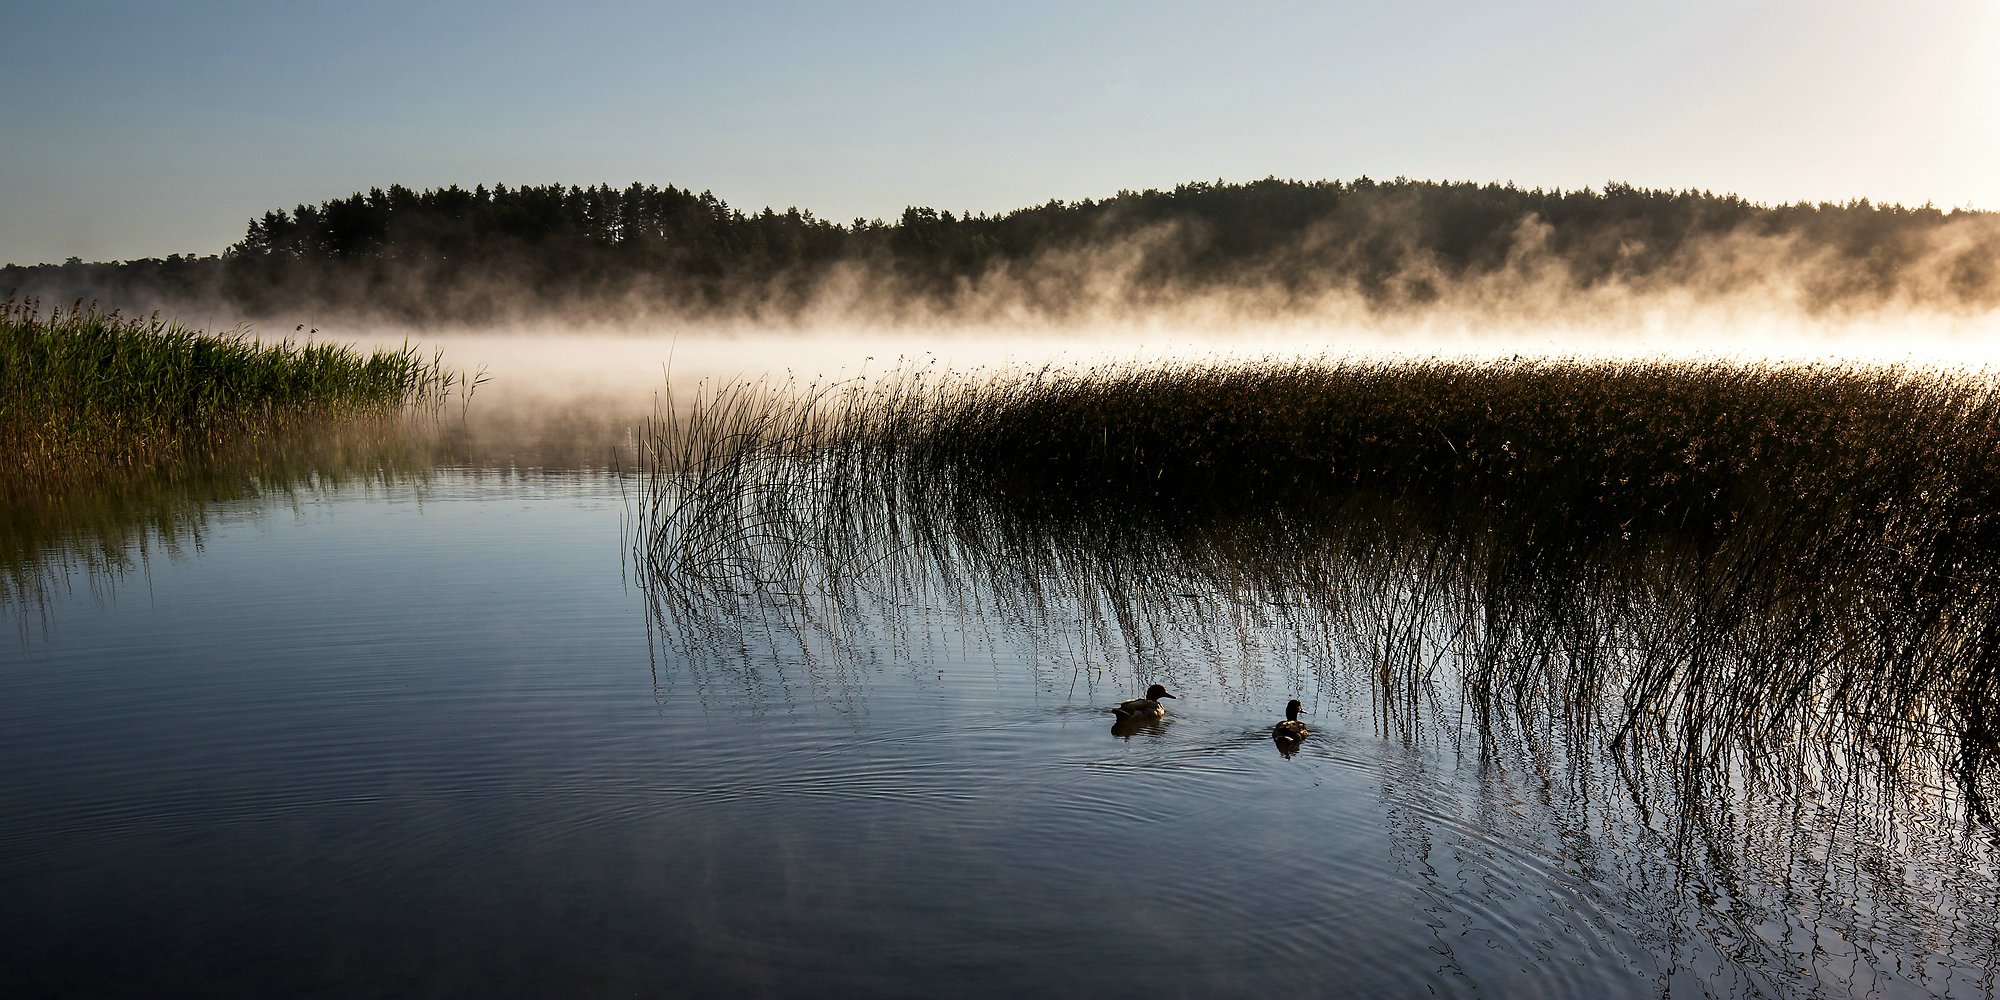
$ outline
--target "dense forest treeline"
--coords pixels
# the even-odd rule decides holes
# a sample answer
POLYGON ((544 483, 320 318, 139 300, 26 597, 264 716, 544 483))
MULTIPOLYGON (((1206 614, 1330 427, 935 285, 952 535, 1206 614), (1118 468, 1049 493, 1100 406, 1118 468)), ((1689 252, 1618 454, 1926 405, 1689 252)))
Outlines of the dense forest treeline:
POLYGON ((1199 183, 987 215, 908 208, 898 220, 836 223, 797 209, 743 213, 709 193, 646 185, 380 189, 253 219, 243 239, 214 256, 0 268, 0 297, 80 298, 131 311, 200 307, 258 319, 337 316, 419 323, 481 323, 564 314, 603 319, 671 315, 797 319, 819 314, 885 319, 1072 320, 1195 307, 1283 316, 1339 308, 1376 313, 1431 307, 1543 310, 1650 295, 1737 296, 1817 312, 1908 306, 1975 312, 2000 306, 2000 214, 1855 203, 1764 206, 1733 196, 1608 185, 1603 191, 1523 189, 1512 185, 1369 180, 1300 182, 1272 178, 1245 184, 1199 183))

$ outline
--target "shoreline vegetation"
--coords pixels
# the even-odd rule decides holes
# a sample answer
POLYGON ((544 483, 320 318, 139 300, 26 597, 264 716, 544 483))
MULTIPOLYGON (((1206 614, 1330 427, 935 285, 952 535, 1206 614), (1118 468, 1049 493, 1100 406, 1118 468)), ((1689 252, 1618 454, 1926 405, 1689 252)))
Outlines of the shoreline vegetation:
POLYGON ((2000 307, 2000 213, 1870 203, 1761 205, 1733 196, 1608 184, 1600 191, 1363 178, 1353 180, 1204 182, 985 214, 910 207, 896 220, 829 221, 802 210, 742 212, 713 195, 669 186, 482 186, 417 191, 398 185, 265 214, 250 222, 243 238, 217 255, 0 267, 0 295, 100 302, 132 312, 208 313, 287 325, 299 317, 413 325, 470 325, 593 317, 605 322, 676 318, 759 322, 996 323, 1017 326, 1192 317, 1225 322, 1305 316, 1367 318, 1452 309, 1479 316, 1572 317, 1656 302, 1675 309, 1714 302, 1832 317, 1903 308, 1979 314, 2000 307))
POLYGON ((794 605, 741 609, 747 628, 780 616, 832 638, 866 627, 845 610, 928 580, 990 581, 1035 608, 1061 591, 1133 628, 1205 593, 1243 608, 1202 608, 1179 619, 1220 622, 1283 608, 1304 635, 1318 629, 1388 705, 1454 702, 1477 713, 1545 715, 1616 748, 1666 747, 1692 769, 1715 777, 1834 766, 1939 775, 1971 816, 1992 823, 2000 733, 2000 385, 1984 374, 1881 367, 1652 362, 1271 360, 1240 364, 1124 365, 964 376, 907 368, 869 383, 725 385, 661 414, 648 434, 650 479, 633 544, 661 617, 695 619, 689 634, 732 636, 741 593, 771 593, 794 605))
POLYGON ((166 471, 194 460, 265 438, 329 423, 395 416, 413 408, 441 407, 453 391, 468 391, 477 383, 444 366, 441 355, 424 356, 415 345, 366 355, 343 345, 292 340, 264 344, 245 332, 209 334, 157 318, 132 319, 79 304, 43 313, 34 300, 0 302, 0 469, 0 492, 10 505, 32 505, 108 475, 166 471))

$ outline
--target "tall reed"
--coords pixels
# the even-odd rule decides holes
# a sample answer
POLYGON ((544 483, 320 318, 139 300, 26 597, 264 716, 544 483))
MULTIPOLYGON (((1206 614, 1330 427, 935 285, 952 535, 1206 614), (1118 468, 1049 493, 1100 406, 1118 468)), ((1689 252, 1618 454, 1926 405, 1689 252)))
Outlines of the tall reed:
MULTIPOLYGON (((879 574, 974 579, 1033 595, 1066 578, 1093 592, 1167 593, 1193 585, 1305 605, 1362 641, 1353 651, 1388 699, 1412 703, 1451 665, 1450 685, 1477 711, 1540 711, 1600 731, 1612 745, 1670 738, 1692 762, 1723 773, 1773 747, 1847 747, 1852 759, 1933 760, 1956 775, 1975 813, 1986 814, 2000 726, 2000 392, 1986 375, 1905 368, 1653 362, 1272 360, 1254 362, 1033 371, 965 378, 909 369, 870 384, 724 387, 663 415, 652 435, 653 483, 639 541, 641 563, 682 611, 729 607, 719 592, 741 588, 837 594, 879 574)), ((1145 610, 1112 598, 1123 621, 1145 610)))
POLYGON ((364 355, 341 345, 291 340, 265 345, 243 332, 215 336, 156 318, 136 320, 78 305, 43 313, 34 301, 0 303, 0 469, 6 491, 18 497, 59 490, 64 484, 112 471, 176 462, 196 453, 308 421, 383 414, 413 406, 440 405, 452 391, 471 389, 464 376, 412 346, 364 355))

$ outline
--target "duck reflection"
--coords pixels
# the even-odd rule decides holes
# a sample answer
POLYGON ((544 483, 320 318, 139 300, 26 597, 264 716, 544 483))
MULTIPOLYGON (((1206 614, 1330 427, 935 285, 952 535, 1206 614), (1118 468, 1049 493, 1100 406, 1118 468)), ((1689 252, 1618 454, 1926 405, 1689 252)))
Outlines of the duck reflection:
POLYGON ((1114 737, 1129 740, 1134 736, 1142 733, 1154 736, 1165 735, 1166 723, 1163 717, 1151 715, 1121 715, 1112 723, 1111 732, 1114 737))

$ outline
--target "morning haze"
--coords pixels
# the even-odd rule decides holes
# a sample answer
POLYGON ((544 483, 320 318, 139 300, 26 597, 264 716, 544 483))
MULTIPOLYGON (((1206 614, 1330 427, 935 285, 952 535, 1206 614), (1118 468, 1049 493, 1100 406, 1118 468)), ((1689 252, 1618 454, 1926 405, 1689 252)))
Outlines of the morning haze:
POLYGON ((0 996, 914 996, 1993 997, 2000 989, 2000 172, 2000 13, 1975 1, 1710 3, 953 5, 362 3, 330 7, 36 2, 10 9, 0 87, 0 603, 15 631, 0 661, 0 996))
POLYGON ((13 5, 0 125, 15 140, 0 172, 0 262, 27 264, 217 253, 262 211, 388 185, 674 182, 712 190, 738 206, 806 206, 833 220, 895 218, 910 204, 987 213, 1211 178, 1402 176, 1576 189, 1613 180, 1646 187, 1724 191, 1764 203, 1873 201, 1998 209, 2000 14, 1978 0, 1934 0, 1893 10, 1866 1, 1489 5, 1454 1, 1405 6, 1252 4, 1226 14, 1195 4, 1017 4, 986 11, 891 2, 836 13, 805 4, 593 4, 559 16, 529 4, 356 4, 336 9, 251 10, 228 4, 32 3, 13 5))

